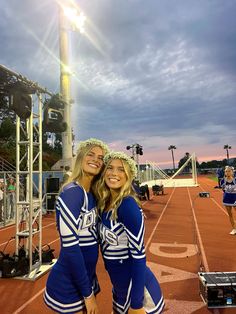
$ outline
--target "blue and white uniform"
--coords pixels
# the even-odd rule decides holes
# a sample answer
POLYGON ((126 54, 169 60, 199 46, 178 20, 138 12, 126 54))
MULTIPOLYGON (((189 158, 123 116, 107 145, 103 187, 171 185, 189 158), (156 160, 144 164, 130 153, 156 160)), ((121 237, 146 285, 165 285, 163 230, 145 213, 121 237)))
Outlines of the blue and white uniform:
POLYGON ((236 206, 236 179, 234 179, 230 182, 229 182, 224 178, 225 179, 221 180, 221 186, 223 190, 224 194, 223 195, 223 205, 228 206, 236 206))
POLYGON ((96 266, 98 258, 97 220, 95 199, 91 193, 86 193, 82 187, 73 182, 66 185, 58 197, 56 205, 56 211, 57 227, 60 235, 61 245, 60 255, 56 263, 53 267, 48 278, 44 295, 44 301, 50 308, 59 313, 74 313, 82 310, 85 306, 84 298, 99 292, 99 287, 96 275, 96 266))
POLYGON ((157 280, 151 271, 146 265, 146 258, 144 244, 144 221, 142 212, 133 197, 129 196, 124 198, 117 211, 118 217, 116 220, 111 220, 112 210, 102 213, 99 220, 99 232, 101 244, 101 248, 106 270, 108 271, 113 287, 113 312, 123 314, 128 313, 129 307, 136 309, 144 307, 147 313, 152 314, 157 313, 161 313, 164 307, 164 301, 160 287, 157 280))

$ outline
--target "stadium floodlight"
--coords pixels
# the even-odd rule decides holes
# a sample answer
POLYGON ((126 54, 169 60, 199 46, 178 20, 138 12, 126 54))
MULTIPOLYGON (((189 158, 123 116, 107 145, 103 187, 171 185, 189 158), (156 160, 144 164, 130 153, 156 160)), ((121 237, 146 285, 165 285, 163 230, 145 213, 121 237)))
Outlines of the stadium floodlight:
POLYGON ((9 88, 10 104, 9 104, 11 109, 22 119, 27 119, 30 117, 32 110, 32 99, 30 95, 32 91, 25 86, 22 82, 16 81, 18 82, 13 83, 9 88))
POLYGON ((86 19, 86 17, 83 12, 80 11, 80 13, 76 8, 68 7, 64 6, 63 8, 63 12, 66 17, 71 24, 72 28, 80 31, 80 33, 84 33, 85 29, 84 30, 84 26, 86 19))

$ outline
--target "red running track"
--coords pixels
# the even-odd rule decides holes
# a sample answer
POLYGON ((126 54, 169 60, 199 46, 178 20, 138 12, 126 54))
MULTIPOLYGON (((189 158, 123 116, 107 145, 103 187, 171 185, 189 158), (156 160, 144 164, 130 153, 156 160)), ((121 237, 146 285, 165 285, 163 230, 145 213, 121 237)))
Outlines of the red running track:
MULTIPOLYGON (((236 236, 229 235, 231 228, 227 213, 222 204, 222 192, 214 188, 215 182, 205 177, 198 177, 199 187, 165 188, 165 195, 153 196, 151 200, 144 203, 143 207, 146 215, 146 233, 145 237, 147 258, 148 265, 156 275, 161 285, 166 302, 165 314, 196 314, 219 313, 230 314, 236 313, 236 308, 228 308, 209 310, 205 305, 199 295, 199 281, 197 273, 202 269, 206 271, 220 271, 225 272, 236 271, 236 256, 235 252, 236 236), (200 198, 198 193, 204 191, 210 192, 210 198, 200 198)), ((47 278, 46 274, 34 282, 12 279, 0 279, 0 306, 2 314, 32 314, 53 313, 43 304, 42 295, 47 278)), ((111 286, 100 256, 97 271, 101 288, 101 292, 98 297, 98 302, 101 314, 111 314, 111 286)), ((43 218, 43 243, 49 243, 55 250, 57 257, 59 250, 59 241, 53 215, 43 218)), ((5 244, 14 233, 14 225, 0 230, 0 250, 2 250, 5 244)), ((14 250, 14 239, 7 245, 7 252, 14 250)))

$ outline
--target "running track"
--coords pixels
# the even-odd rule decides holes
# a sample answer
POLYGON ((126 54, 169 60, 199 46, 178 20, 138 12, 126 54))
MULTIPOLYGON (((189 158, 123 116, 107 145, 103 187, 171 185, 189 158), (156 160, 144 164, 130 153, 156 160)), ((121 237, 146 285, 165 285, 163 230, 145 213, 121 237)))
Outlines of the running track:
MULTIPOLYGON (((147 259, 149 266, 155 273, 161 285, 166 302, 165 314, 204 314, 211 313, 215 314, 222 313, 227 314, 236 313, 236 308, 214 309, 208 310, 199 296, 199 282, 197 274, 200 269, 207 271, 220 271, 224 272, 236 271, 236 256, 235 252, 236 236, 228 235, 231 230, 227 213, 221 204, 222 198, 222 192, 214 188, 215 182, 205 177, 199 177, 199 187, 183 188, 165 188, 165 194, 152 197, 150 201, 143 203, 144 211, 146 215, 146 234, 145 238, 146 244, 147 259), (204 191, 210 192, 210 198, 199 198, 199 192, 204 191)), ((47 277, 47 273, 34 282, 11 279, 0 279, 0 313, 5 314, 46 314, 53 313, 43 304, 42 295, 47 277)), ((102 291, 97 298, 101 314, 111 314, 111 287, 100 257, 98 264, 97 271, 102 291)), ((54 249, 57 257, 59 248, 58 235, 55 226, 54 218, 50 216, 43 219, 43 243, 51 245, 54 249)), ((7 242, 14 234, 14 225, 0 230, 0 251, 4 248, 7 242)), ((14 250, 14 240, 10 240, 6 250, 7 253, 14 250)))

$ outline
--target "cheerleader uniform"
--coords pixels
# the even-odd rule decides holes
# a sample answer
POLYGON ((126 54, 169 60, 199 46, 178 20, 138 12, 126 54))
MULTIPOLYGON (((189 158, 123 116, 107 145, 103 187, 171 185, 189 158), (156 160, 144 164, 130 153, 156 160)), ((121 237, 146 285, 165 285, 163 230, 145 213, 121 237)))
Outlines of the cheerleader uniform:
POLYGON ((223 197, 223 205, 228 206, 236 206, 236 179, 234 179, 230 182, 229 183, 226 179, 222 179, 221 182, 221 186, 224 192, 223 197))
POLYGON ((85 306, 84 298, 89 297, 92 293, 96 294, 100 291, 96 275, 96 265, 98 257, 97 223, 96 206, 95 199, 91 193, 86 193, 82 187, 74 182, 66 185, 58 197, 56 205, 56 213, 57 227, 60 235, 61 245, 60 255, 56 263, 53 267, 48 278, 44 295, 44 300, 47 306, 58 313, 64 313, 71 314, 82 310, 85 306))
POLYGON ((146 260, 144 244, 144 221, 142 212, 133 197, 129 196, 123 199, 117 211, 118 217, 116 220, 111 220, 112 210, 101 214, 99 220, 99 232, 101 244, 101 249, 104 261, 105 267, 109 274, 113 287, 113 313, 127 314, 129 308, 138 309, 143 307, 148 314, 161 313, 164 307, 164 301, 160 287, 157 280, 151 271, 146 265, 146 260))

